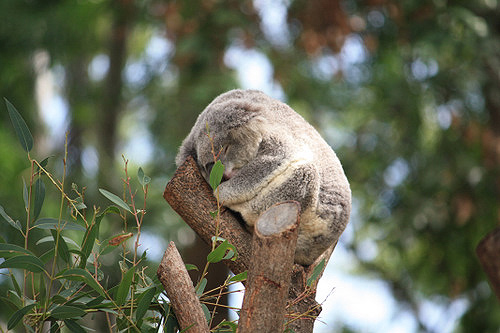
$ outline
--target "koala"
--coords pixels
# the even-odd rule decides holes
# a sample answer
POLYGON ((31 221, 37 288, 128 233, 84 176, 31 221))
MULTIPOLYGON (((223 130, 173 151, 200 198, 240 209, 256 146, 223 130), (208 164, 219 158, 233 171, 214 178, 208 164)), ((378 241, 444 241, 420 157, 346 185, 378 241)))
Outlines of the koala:
POLYGON ((190 132, 183 142, 176 157, 176 163, 179 167, 189 155, 195 159, 204 178, 208 181, 214 162, 212 147, 208 134, 212 138, 215 152, 225 167, 223 179, 218 188, 219 198, 224 206, 239 213, 247 225, 252 229, 261 214, 273 204, 293 199, 301 204, 300 220, 297 245, 294 259, 296 263, 307 266, 313 263, 316 258, 338 239, 348 223, 351 206, 351 193, 349 184, 339 160, 334 152, 315 129, 289 106, 256 90, 232 90, 215 98, 201 113, 190 132))

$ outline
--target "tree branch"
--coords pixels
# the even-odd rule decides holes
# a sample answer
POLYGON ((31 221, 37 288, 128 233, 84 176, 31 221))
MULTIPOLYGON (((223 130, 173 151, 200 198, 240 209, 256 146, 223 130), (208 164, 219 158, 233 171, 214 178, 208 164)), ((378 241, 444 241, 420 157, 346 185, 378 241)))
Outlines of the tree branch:
POLYGON ((253 254, 247 281, 247 286, 240 315, 238 327, 238 333, 267 332, 282 332, 286 302, 290 285, 290 274, 292 270, 296 245, 297 241, 300 206, 297 202, 284 202, 273 206, 261 215, 256 224, 252 245, 253 254))
MULTIPOLYGON (((211 239, 216 233, 216 220, 211 217, 209 213, 217 210, 217 202, 210 187, 201 175, 194 160, 190 156, 184 164, 179 167, 165 189, 164 197, 171 206, 184 220, 207 244, 211 244, 211 239)), ((291 277, 291 283, 288 294, 287 316, 289 320, 285 327, 293 329, 297 333, 312 333, 315 319, 321 311, 321 306, 315 301, 316 289, 316 282, 309 287, 306 286, 306 282, 316 266, 325 260, 323 270, 326 265, 335 246, 334 244, 326 251, 311 265, 307 267, 295 264, 289 273, 291 277)), ((230 210, 224 209, 220 216, 219 235, 235 246, 239 254, 236 261, 228 260, 222 261, 236 274, 249 270, 252 259, 252 236, 230 210)), ((267 301, 272 301, 267 297, 267 301)))
POLYGON ((476 249, 476 253, 480 261, 482 266, 488 277, 490 281, 491 286, 497 297, 500 301, 500 226, 487 235, 478 245, 476 249))
POLYGON ((171 241, 168 247, 159 266, 157 273, 159 279, 162 283, 171 303, 181 330, 186 330, 191 333, 206 333, 210 331, 200 303, 183 261, 174 243, 171 241))

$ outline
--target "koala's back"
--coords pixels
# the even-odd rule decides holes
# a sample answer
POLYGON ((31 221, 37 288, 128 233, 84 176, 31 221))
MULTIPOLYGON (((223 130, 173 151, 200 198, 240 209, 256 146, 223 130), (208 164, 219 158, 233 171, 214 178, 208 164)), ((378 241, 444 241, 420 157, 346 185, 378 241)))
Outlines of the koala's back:
MULTIPOLYGON (((209 159, 209 155, 205 155, 208 148, 206 136, 207 126, 216 140, 221 140, 221 145, 232 144, 238 135, 244 137, 238 147, 240 151, 252 152, 245 155, 245 165, 239 168, 235 176, 219 185, 219 192, 223 203, 229 208, 239 212, 247 224, 253 225, 258 217, 273 204, 287 200, 297 200, 301 205, 301 211, 298 241, 295 258, 296 263, 308 265, 334 242, 338 239, 345 228, 349 218, 351 199, 350 187, 339 160, 334 152, 313 127, 287 105, 255 90, 233 90, 219 96, 201 113, 191 132, 184 141, 176 161, 181 164, 187 154, 193 154, 202 169, 209 159)), ((203 175, 207 178, 207 170, 203 175)))

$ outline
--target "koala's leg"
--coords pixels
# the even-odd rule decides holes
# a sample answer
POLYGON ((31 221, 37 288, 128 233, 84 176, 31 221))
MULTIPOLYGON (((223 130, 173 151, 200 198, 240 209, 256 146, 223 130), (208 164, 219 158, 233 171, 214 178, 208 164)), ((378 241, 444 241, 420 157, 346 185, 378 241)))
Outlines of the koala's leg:
POLYGON ((266 186, 286 168, 287 164, 285 160, 277 156, 261 156, 256 158, 234 173, 233 177, 221 183, 218 188, 220 200, 230 207, 232 205, 250 201, 263 191, 267 191, 266 186))
POLYGON ((259 193, 263 191, 267 191, 266 187, 277 177, 281 174, 285 172, 291 163, 288 151, 287 146, 279 142, 272 138, 268 138, 261 141, 256 156, 241 168, 233 173, 232 177, 219 186, 219 198, 228 206, 245 202, 251 200, 259 193))

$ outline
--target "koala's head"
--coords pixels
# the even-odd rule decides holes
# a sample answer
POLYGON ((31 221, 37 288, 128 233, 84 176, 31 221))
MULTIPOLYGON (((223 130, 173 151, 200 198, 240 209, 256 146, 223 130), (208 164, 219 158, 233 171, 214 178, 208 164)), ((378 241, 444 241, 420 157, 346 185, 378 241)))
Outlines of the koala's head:
POLYGON ((188 155, 193 156, 197 162, 204 177, 208 181, 211 169, 214 164, 214 152, 225 166, 224 179, 226 180, 234 176, 241 168, 252 160, 257 154, 260 143, 267 130, 267 122, 261 114, 266 103, 263 99, 269 97, 257 91, 248 91, 234 90, 219 96, 201 113, 189 135, 183 143, 176 160, 178 165, 182 163, 188 155))
POLYGON ((236 105, 231 103, 220 105, 214 105, 208 110, 204 128, 198 135, 198 140, 196 143, 196 149, 197 161, 202 171, 203 176, 208 180, 211 169, 214 164, 214 153, 225 166, 224 176, 224 180, 231 178, 244 166, 257 156, 258 149, 264 135, 265 121, 256 111, 245 105, 236 105))

